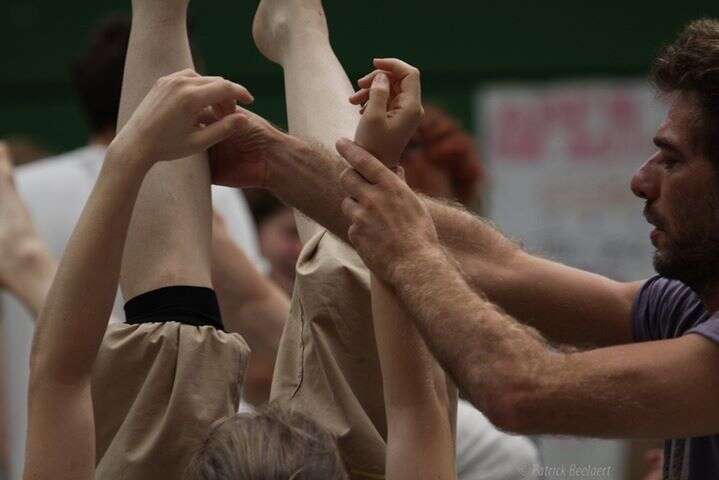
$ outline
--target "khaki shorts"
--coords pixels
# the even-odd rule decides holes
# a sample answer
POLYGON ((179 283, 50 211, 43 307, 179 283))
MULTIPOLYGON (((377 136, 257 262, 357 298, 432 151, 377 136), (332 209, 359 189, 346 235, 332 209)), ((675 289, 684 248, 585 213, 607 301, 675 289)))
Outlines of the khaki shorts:
MULTIPOLYGON (((352 479, 384 478, 386 446, 386 424, 381 374, 373 328, 370 297, 370 274, 354 250, 323 229, 306 243, 298 261, 290 315, 281 340, 273 381, 271 398, 310 417, 337 436, 340 450, 352 479)), ((450 404, 453 429, 456 424, 456 388, 449 387, 450 404)))
POLYGON ((249 353, 249 348, 240 335, 225 333, 209 326, 196 327, 169 322, 134 325, 112 324, 108 327, 93 373, 92 388, 95 418, 97 463, 96 478, 110 480, 129 479, 138 480, 181 479, 190 460, 215 421, 236 414, 249 353))

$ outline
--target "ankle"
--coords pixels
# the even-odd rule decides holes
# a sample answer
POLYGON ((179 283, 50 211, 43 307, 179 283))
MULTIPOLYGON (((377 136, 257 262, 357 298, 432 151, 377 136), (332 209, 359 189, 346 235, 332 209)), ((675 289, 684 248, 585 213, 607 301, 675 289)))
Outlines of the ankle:
POLYGON ((187 14, 189 1, 185 0, 167 2, 159 1, 133 0, 132 4, 133 20, 135 24, 139 22, 157 25, 186 25, 187 19, 187 14))

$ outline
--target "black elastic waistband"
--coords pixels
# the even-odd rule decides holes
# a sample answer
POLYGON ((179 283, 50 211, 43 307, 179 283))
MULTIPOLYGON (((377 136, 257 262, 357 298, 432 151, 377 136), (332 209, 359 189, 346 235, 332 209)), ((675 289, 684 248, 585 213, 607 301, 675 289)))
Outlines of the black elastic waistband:
POLYGON ((195 326, 211 326, 219 330, 224 330, 219 305, 214 290, 206 287, 182 286, 172 286, 158 289, 139 295, 126 302, 124 307, 127 323, 132 324, 176 322, 183 324, 195 326))

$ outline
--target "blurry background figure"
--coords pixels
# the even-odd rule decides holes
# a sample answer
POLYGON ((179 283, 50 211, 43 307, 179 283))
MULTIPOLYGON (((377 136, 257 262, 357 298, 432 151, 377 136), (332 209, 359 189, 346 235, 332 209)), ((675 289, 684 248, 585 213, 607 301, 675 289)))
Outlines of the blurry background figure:
POLYGON ((255 189, 246 189, 245 193, 256 224, 261 255, 269 262, 269 277, 289 295, 291 295, 295 276, 295 266, 302 247, 295 223, 293 210, 278 199, 267 190, 255 189))
POLYGON ((479 190, 484 177, 484 170, 480 162, 480 158, 472 136, 461 128, 458 122, 441 109, 431 105, 425 107, 425 116, 417 132, 406 148, 402 160, 407 182, 414 190, 431 197, 456 201, 475 209, 479 206, 479 190))
MULTIPOLYGON (((17 189, 26 203, 40 236, 46 243, 53 256, 60 257, 101 169, 107 147, 114 137, 130 27, 129 16, 114 14, 98 22, 90 31, 87 43, 72 64, 72 80, 86 118, 89 132, 84 146, 58 156, 39 160, 18 168, 15 177, 17 189)), ((33 320, 20 304, 5 294, 2 298, 5 328, 3 351, 7 373, 5 389, 9 436, 10 478, 19 479, 24 453, 26 414, 26 401, 29 349, 33 331, 33 320)), ((263 264, 257 244, 256 231, 242 193, 234 189, 213 186, 212 195, 214 209, 224 217, 228 235, 242 250, 252 264, 261 268, 263 264)), ((125 319, 121 297, 117 295, 113 314, 114 319, 125 319)), ((52 118, 53 123, 62 123, 64 118, 52 118)), ((252 343, 251 335, 246 335, 248 343, 252 343)))

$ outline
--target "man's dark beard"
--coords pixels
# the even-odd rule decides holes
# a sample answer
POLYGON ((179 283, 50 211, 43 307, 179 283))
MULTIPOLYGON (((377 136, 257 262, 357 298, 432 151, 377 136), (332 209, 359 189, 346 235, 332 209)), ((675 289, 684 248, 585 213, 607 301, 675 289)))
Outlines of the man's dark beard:
POLYGON ((655 251, 653 262, 655 270, 662 276, 678 280, 686 284, 700 294, 709 287, 719 282, 719 240, 706 237, 702 238, 695 238, 694 241, 677 243, 672 242, 662 251, 655 251))

